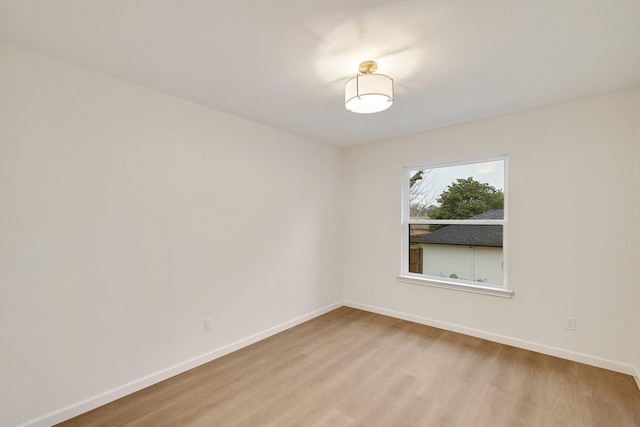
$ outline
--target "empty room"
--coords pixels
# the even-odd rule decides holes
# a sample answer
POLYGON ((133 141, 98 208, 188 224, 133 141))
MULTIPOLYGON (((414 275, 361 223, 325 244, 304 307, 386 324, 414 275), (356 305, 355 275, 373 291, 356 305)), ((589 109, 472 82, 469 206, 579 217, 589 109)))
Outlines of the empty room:
POLYGON ((640 426, 640 0, 538 1, 333 0, 97 1, 0 0, 0 426, 499 426, 640 426))

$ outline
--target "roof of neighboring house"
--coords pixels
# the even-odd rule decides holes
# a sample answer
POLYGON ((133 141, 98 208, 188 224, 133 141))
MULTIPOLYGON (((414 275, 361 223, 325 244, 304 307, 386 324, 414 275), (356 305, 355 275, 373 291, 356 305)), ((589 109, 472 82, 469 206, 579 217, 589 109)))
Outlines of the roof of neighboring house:
MULTIPOLYGON (((411 237, 411 243, 444 244, 455 245, 476 246, 503 247, 503 227, 500 225, 447 225, 430 233, 411 237)), ((475 216, 469 219, 504 219, 504 210, 493 210, 475 216)))

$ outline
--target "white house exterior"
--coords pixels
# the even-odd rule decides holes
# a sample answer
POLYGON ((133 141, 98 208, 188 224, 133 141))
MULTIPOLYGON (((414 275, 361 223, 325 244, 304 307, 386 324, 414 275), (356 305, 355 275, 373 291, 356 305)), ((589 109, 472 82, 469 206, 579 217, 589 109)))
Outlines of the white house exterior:
MULTIPOLYGON (((422 255, 422 264, 420 273, 429 276, 452 278, 503 285, 503 230, 501 225, 446 225, 432 232, 411 237, 411 249, 421 249, 422 255)), ((471 219, 503 219, 504 210, 493 210, 476 216, 471 219)))
POLYGON ((423 274, 431 276, 452 277, 468 280, 498 284, 503 284, 503 254, 502 247, 469 246, 425 243, 423 247, 423 274))

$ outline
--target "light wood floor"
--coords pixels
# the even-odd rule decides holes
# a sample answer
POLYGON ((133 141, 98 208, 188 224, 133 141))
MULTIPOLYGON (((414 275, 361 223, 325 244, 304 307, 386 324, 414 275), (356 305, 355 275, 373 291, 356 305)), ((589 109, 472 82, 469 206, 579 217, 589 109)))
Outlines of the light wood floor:
POLYGON ((417 324, 344 307, 258 343, 133 394, 61 424, 65 426, 365 426, 429 426, 492 427, 509 426, 602 426, 613 427, 640 426, 640 390, 630 376, 417 324))

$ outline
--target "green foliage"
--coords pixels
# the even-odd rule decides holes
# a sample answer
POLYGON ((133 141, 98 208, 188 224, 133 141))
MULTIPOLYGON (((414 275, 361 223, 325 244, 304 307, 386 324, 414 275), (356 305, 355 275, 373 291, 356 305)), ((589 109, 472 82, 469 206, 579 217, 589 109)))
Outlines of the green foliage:
POLYGON ((503 192, 486 183, 481 183, 470 177, 466 179, 457 179, 456 182, 448 186, 447 190, 442 193, 438 199, 440 205, 432 210, 428 216, 432 219, 467 219, 487 211, 500 209, 504 209, 504 196, 503 192))

